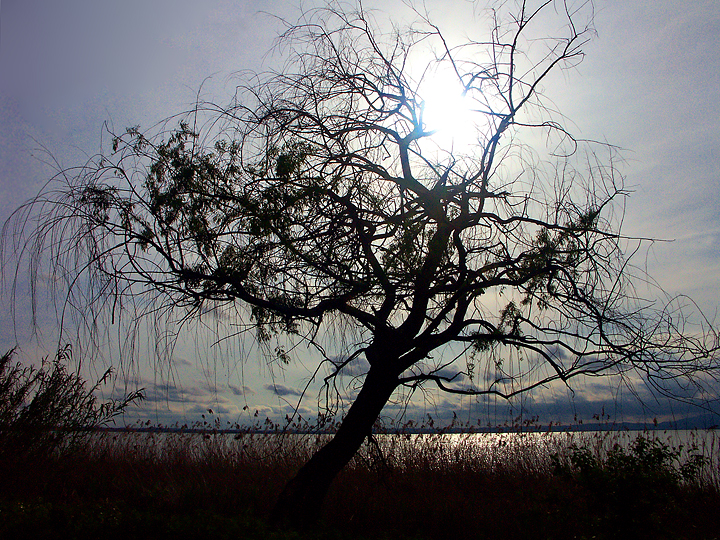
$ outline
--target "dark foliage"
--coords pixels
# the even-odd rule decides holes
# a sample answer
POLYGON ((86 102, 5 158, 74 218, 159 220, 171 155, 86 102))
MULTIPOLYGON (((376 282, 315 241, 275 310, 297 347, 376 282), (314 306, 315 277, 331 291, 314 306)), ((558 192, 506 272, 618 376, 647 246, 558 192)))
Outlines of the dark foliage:
POLYGON ((0 359, 0 459, 8 459, 9 455, 22 454, 45 455, 76 443, 96 428, 107 425, 130 405, 144 397, 141 390, 132 393, 119 400, 108 400, 100 403, 95 393, 108 379, 111 374, 109 370, 91 387, 87 388, 86 381, 77 374, 68 372, 67 362, 70 358, 71 351, 69 346, 59 350, 53 360, 44 359, 40 369, 13 362, 14 350, 7 351, 0 359))

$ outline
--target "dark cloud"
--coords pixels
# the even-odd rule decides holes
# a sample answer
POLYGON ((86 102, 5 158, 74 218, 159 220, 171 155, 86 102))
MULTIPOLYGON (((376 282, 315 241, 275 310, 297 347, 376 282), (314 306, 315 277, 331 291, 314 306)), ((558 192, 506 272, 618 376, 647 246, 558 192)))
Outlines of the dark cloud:
POLYGON ((237 412, 236 409, 228 407, 224 405, 220 404, 215 404, 211 406, 206 406, 198 404, 191 407, 187 410, 187 415, 229 415, 237 412))
POLYGON ((253 389, 247 386, 243 386, 229 385, 229 387, 233 394, 237 396, 243 396, 254 395, 257 393, 253 389))
POLYGON ((267 384, 263 386, 267 390, 279 396, 301 396, 302 392, 294 388, 288 387, 278 384, 267 384))
POLYGON ((186 393, 182 392, 174 385, 161 383, 153 385, 145 389, 145 402, 150 403, 177 402, 184 402, 188 397, 186 393))
MULTIPOLYGON (((640 400, 629 394, 619 399, 587 399, 578 393, 574 396, 544 396, 534 397, 530 394, 508 401, 490 396, 480 396, 476 399, 460 401, 451 398, 442 400, 424 407, 409 405, 404 407, 405 416, 422 418, 423 414, 431 414, 438 424, 446 424, 452 420, 454 412, 462 420, 471 424, 484 426, 522 423, 527 420, 541 425, 558 424, 569 426, 592 423, 602 423, 610 427, 614 424, 626 423, 652 425, 655 420, 682 428, 695 427, 706 427, 720 423, 720 415, 708 413, 695 405, 664 399, 640 400)), ((396 411, 402 406, 395 406, 396 411)))
MULTIPOLYGON (((364 356, 358 356, 346 365, 340 370, 340 376, 360 376, 365 374, 369 371, 370 367, 369 363, 364 356)), ((336 370, 346 359, 342 357, 335 357, 330 359, 334 365, 336 370)))
POLYGON ((200 403, 217 401, 218 397, 217 389, 207 386, 178 386, 174 384, 166 383, 160 383, 151 385, 145 389, 145 402, 152 403, 200 403))
POLYGON ((467 378, 465 374, 461 372, 457 366, 453 365, 449 365, 444 367, 438 371, 433 374, 451 380, 452 383, 459 383, 463 381, 467 378))
POLYGON ((195 365, 190 361, 184 358, 180 357, 172 357, 172 362, 174 366, 182 366, 191 367, 195 365))
POLYGON ((283 417, 287 416, 298 415, 305 420, 310 421, 317 416, 317 409, 306 406, 302 406, 298 408, 293 405, 285 404, 279 408, 279 412, 283 417))
POLYGON ((547 347, 546 351, 551 357, 559 360, 563 360, 569 357, 568 353, 566 349, 558 345, 552 345, 547 347))
POLYGON ((445 386, 453 386, 463 381, 467 380, 467 375, 454 363, 439 368, 438 366, 423 364, 412 367, 402 375, 410 377, 424 375, 437 376, 443 378, 445 386))

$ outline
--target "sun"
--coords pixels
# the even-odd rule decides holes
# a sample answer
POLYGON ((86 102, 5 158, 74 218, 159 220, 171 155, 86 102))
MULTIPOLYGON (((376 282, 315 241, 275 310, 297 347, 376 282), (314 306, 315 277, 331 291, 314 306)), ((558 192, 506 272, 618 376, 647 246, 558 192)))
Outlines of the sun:
POLYGON ((434 73, 425 78, 421 84, 418 91, 423 107, 423 118, 424 129, 433 133, 430 138, 442 149, 449 152, 462 151, 478 140, 478 113, 474 106, 473 101, 465 92, 457 77, 442 73, 434 73))

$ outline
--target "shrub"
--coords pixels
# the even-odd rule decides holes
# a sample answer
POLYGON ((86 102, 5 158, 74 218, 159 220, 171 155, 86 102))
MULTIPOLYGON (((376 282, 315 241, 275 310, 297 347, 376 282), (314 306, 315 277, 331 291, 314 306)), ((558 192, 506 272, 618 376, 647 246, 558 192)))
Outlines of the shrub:
POLYGON ((72 358, 70 345, 59 349, 52 362, 45 358, 40 369, 13 361, 15 349, 10 350, 0 357, 0 456, 10 452, 18 454, 51 452, 60 448, 63 443, 76 442, 93 429, 108 424, 130 404, 143 398, 143 390, 131 393, 120 399, 99 403, 95 391, 108 381, 111 374, 109 369, 90 389, 86 388, 86 381, 77 374, 68 372, 66 364, 72 358))
POLYGON ((655 531, 659 523, 657 512, 668 507, 679 494, 682 483, 700 483, 702 470, 710 461, 693 445, 683 457, 683 446, 673 447, 661 440, 639 434, 626 448, 617 443, 603 455, 599 450, 594 452, 586 445, 572 444, 564 455, 556 453, 551 457, 555 473, 562 476, 574 478, 586 489, 597 512, 601 518, 597 525, 601 531, 620 531, 626 535, 640 531, 655 531))
POLYGON ((626 448, 616 443, 604 456, 592 452, 588 446, 574 444, 570 445, 567 455, 555 454, 551 457, 556 474, 577 474, 583 482, 629 482, 660 483, 670 486, 678 486, 682 481, 689 482, 696 481, 708 459, 702 455, 695 446, 691 446, 684 459, 682 446, 676 448, 658 439, 639 434, 626 448))

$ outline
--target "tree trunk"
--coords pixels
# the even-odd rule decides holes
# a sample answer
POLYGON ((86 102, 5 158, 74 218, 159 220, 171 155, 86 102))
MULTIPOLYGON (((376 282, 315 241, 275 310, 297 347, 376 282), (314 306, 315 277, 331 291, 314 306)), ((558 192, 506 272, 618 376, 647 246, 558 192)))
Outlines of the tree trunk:
POLYGON ((275 523, 302 529, 312 526, 319 520, 322 503, 334 478, 350 461, 362 444, 366 436, 371 433, 372 427, 397 385, 397 376, 371 367, 362 388, 333 438, 312 457, 283 489, 273 510, 271 520, 275 523))

